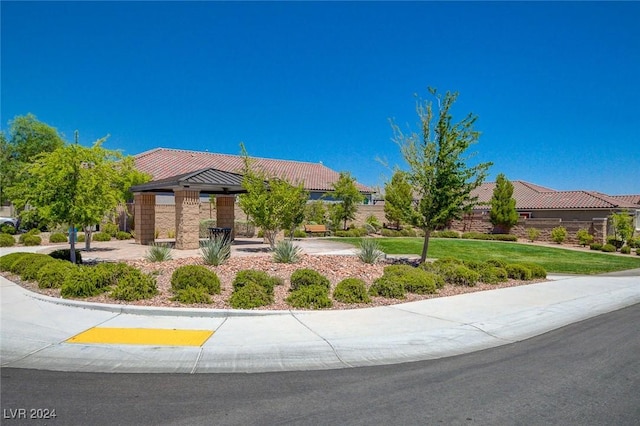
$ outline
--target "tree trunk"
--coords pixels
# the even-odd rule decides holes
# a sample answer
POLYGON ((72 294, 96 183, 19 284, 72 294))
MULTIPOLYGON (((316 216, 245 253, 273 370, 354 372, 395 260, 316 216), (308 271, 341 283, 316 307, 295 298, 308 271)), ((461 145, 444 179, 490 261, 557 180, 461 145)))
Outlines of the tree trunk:
POLYGON ((90 226, 88 226, 84 228, 85 234, 85 249, 86 251, 90 251, 90 245, 92 238, 92 230, 90 226))
POLYGON ((71 224, 69 235, 70 245, 70 259, 71 263, 76 264, 75 242, 76 237, 75 226, 74 224, 71 224))
POLYGON ((421 256, 421 260, 420 263, 424 263, 426 261, 429 243, 429 242, 431 231, 430 229, 424 229, 425 234, 424 238, 424 242, 421 256))

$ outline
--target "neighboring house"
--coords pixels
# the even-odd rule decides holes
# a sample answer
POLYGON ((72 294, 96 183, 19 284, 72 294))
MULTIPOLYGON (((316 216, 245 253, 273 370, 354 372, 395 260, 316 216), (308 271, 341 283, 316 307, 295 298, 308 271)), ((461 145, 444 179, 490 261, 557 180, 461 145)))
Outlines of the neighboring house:
MULTIPOLYGON (((602 239, 611 231, 608 227, 607 218, 613 213, 625 211, 634 216, 635 231, 640 231, 640 195, 628 195, 612 196, 597 192, 580 190, 572 191, 559 191, 522 181, 512 181, 514 188, 513 197, 516 201, 516 208, 521 218, 519 223, 512 232, 526 239, 526 228, 533 227, 548 231, 555 226, 564 226, 570 230, 570 235, 575 229, 587 229, 602 239)), ((462 221, 454 223, 455 228, 463 231, 470 230, 486 232, 491 230, 489 219, 490 203, 495 185, 494 181, 482 185, 474 191, 472 195, 477 195, 480 203, 471 214, 462 221)))
MULTIPOLYGON (((242 156, 208 152, 161 148, 157 148, 134 156, 136 166, 139 170, 150 174, 154 180, 158 180, 204 169, 211 168, 233 173, 242 173, 243 165, 243 160, 242 156)), ((320 163, 316 163, 252 157, 254 166, 270 175, 286 179, 294 184, 303 183, 305 189, 309 191, 311 200, 319 199, 325 193, 333 190, 332 184, 338 181, 339 172, 333 170, 320 163)), ((356 182, 359 191, 366 197, 368 204, 372 201, 374 189, 356 182)))

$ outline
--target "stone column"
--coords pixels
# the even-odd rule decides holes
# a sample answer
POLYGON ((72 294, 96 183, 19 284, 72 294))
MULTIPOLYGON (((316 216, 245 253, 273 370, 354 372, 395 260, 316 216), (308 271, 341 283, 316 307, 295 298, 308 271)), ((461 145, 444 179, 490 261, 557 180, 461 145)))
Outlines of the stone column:
POLYGON ((235 237, 235 231, 234 227, 235 219, 235 196, 216 195, 216 226, 222 228, 231 228, 231 239, 233 240, 235 237))
POLYGON ((155 209, 156 199, 155 194, 141 193, 136 193, 134 196, 135 216, 134 214, 135 230, 135 241, 140 244, 147 245, 154 243, 155 239, 155 209))
POLYGON ((199 225, 200 195, 199 191, 189 190, 174 190, 175 198, 175 218, 176 240, 175 249, 197 249, 199 246, 199 225))

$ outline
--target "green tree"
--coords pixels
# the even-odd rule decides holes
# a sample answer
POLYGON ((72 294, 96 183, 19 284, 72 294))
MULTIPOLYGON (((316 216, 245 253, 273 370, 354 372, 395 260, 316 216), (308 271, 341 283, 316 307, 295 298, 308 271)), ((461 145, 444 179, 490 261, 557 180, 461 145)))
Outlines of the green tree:
POLYGON ((308 222, 312 222, 318 224, 324 224, 326 220, 327 210, 323 201, 319 200, 315 200, 307 204, 305 208, 305 220, 308 222))
MULTIPOLYGON (((68 224, 72 229, 76 226, 86 227, 97 224, 120 202, 125 201, 128 182, 135 182, 143 175, 131 168, 133 161, 123 161, 120 153, 103 148, 102 144, 106 138, 96 141, 91 148, 75 144, 68 144, 58 148, 52 152, 42 154, 29 166, 25 168, 25 178, 9 189, 12 200, 21 209, 28 205, 36 209, 39 215, 55 225, 68 224)), ((71 253, 75 258, 75 239, 70 237, 71 253)), ((90 248, 90 234, 86 239, 87 248, 90 248)))
POLYGON ((612 225, 615 238, 622 242, 622 244, 626 243, 633 235, 634 230, 633 225, 633 218, 628 211, 624 210, 618 213, 614 213, 610 215, 610 218, 612 225))
POLYGON ((390 222, 395 224, 398 229, 403 221, 412 222, 413 191, 408 179, 407 173, 398 169, 393 175, 391 181, 385 184, 385 202, 384 206, 385 218, 390 222))
POLYGON ((403 133, 399 127, 392 121, 394 140, 398 145, 404 159, 408 163, 407 180, 413 186, 414 195, 417 199, 412 216, 413 225, 424 230, 424 242, 421 257, 422 263, 426 260, 431 232, 438 227, 443 227, 455 219, 459 219, 477 203, 477 197, 471 196, 471 191, 479 186, 484 180, 491 163, 482 163, 472 166, 466 164, 472 155, 464 156, 467 149, 479 140, 479 132, 473 129, 478 116, 470 114, 456 124, 452 122, 451 109, 459 94, 447 92, 444 96, 439 95, 435 89, 429 88, 430 94, 436 99, 438 106, 437 118, 434 114, 432 102, 419 101, 416 108, 420 123, 420 132, 403 133))
POLYGON ((347 230, 347 221, 354 219, 358 209, 358 205, 364 201, 365 197, 358 189, 355 183, 355 178, 352 177, 349 172, 341 172, 337 181, 331 184, 333 191, 324 194, 324 196, 332 198, 339 203, 330 207, 330 214, 336 225, 341 222, 343 223, 343 229, 347 230))
POLYGON ((302 184, 294 185, 282 178, 268 176, 265 172, 254 167, 243 145, 241 145, 241 154, 244 162, 242 186, 248 192, 238 197, 239 205, 252 223, 261 228, 271 248, 275 248, 277 233, 284 229, 292 231, 304 221, 304 211, 308 195, 302 184))
POLYGON ((64 145, 64 141, 55 128, 37 120, 36 116, 30 113, 24 116, 17 116, 9 122, 9 133, 8 138, 2 131, 0 135, 0 147, 2 151, 0 155, 0 205, 12 201, 7 195, 7 189, 19 182, 24 176, 23 170, 40 154, 51 152, 64 145))
POLYGON ((516 201, 513 197, 514 188, 512 183, 508 180, 504 174, 500 173, 497 177, 496 182, 491 201, 491 207, 489 217, 497 232, 505 234, 509 232, 512 227, 517 224, 519 217, 516 207, 516 201))

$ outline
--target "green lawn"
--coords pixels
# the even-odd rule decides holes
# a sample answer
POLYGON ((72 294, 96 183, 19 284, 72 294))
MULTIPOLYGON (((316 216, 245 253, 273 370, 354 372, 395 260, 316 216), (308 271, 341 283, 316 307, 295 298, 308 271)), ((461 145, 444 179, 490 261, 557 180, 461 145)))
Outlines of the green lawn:
MULTIPOLYGON (((532 262, 542 265, 548 272, 557 273, 584 274, 594 274, 640 268, 640 257, 634 254, 619 256, 596 252, 585 252, 566 249, 505 242, 472 240, 431 238, 429 246, 428 258, 454 257, 464 260, 473 260, 482 261, 493 258, 502 259, 511 263, 520 262, 532 262)), ((378 241, 382 250, 388 254, 421 254, 423 242, 423 238, 379 238, 378 241)), ((360 238, 333 238, 333 240, 357 245, 360 238)))

